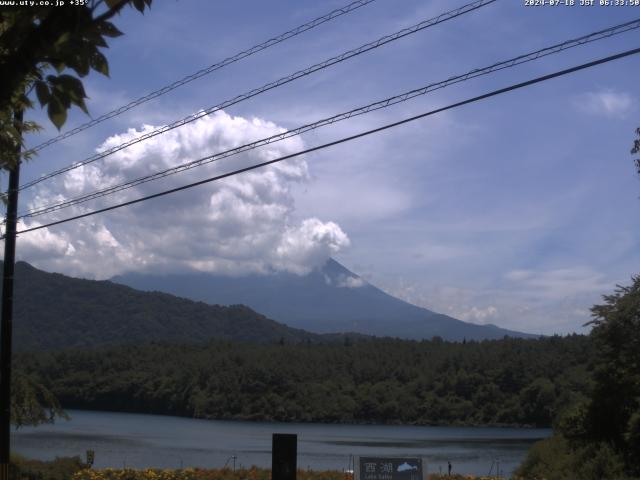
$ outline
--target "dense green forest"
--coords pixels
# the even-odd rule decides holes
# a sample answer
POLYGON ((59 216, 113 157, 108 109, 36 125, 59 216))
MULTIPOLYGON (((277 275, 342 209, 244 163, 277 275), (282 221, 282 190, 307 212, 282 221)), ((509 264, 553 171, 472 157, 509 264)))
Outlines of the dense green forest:
POLYGON ((15 362, 28 372, 36 372, 66 408, 99 409, 190 416, 201 418, 294 421, 396 423, 437 425, 523 425, 550 426, 554 418, 566 406, 581 400, 589 389, 589 371, 593 350, 588 337, 575 335, 564 338, 553 337, 536 340, 510 339, 478 342, 450 343, 437 339, 419 342, 384 339, 347 339, 341 344, 310 344, 305 343, 243 344, 216 341, 205 345, 181 345, 157 344, 20 355, 15 362))
POLYGON ((17 262, 16 267, 14 322, 14 342, 17 350, 49 350, 73 347, 86 347, 143 343, 151 341, 167 341, 189 343, 199 343, 213 338, 255 342, 273 342, 283 338, 288 341, 314 341, 341 340, 340 335, 324 336, 293 328, 269 319, 244 305, 223 306, 205 304, 157 292, 143 292, 107 281, 97 281, 73 278, 58 274, 41 271, 24 262, 17 262))
POLYGON ((563 411, 556 420, 554 434, 551 438, 538 443, 532 448, 519 473, 525 478, 544 478, 548 480, 582 479, 587 480, 616 479, 640 479, 640 276, 637 276, 630 287, 619 287, 613 294, 604 296, 604 303, 593 307, 593 327, 590 336, 593 346, 593 374, 592 387, 585 398, 571 404, 570 408, 563 411))

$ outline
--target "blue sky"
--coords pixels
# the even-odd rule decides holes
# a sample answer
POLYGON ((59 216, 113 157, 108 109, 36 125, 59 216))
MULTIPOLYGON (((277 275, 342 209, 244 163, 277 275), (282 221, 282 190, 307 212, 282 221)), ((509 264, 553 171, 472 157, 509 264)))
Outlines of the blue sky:
MULTIPOLYGON (((629 152, 640 120, 638 86, 640 58, 635 56, 460 108, 373 136, 309 155, 287 166, 131 208, 19 238, 19 257, 46 269, 92 278, 107 278, 128 269, 157 270, 199 269, 236 275, 287 270, 302 274, 330 255, 370 282, 403 299, 465 320, 542 334, 582 332, 592 304, 640 271, 640 183, 629 152)), ((264 134, 295 126, 639 17, 640 7, 526 7, 521 0, 500 1, 229 108, 225 114, 145 146, 26 192, 20 202, 24 208, 139 175, 264 134)), ((86 79, 90 111, 95 117, 175 80, 347 3, 338 1, 156 1, 144 16, 129 10, 114 21, 126 35, 113 40, 108 53, 112 78, 92 75, 86 79)), ((354 47, 456 7, 465 2, 378 0, 367 6, 210 75, 45 150, 22 170, 24 181, 91 155, 101 144, 113 144, 148 125, 158 126, 208 107, 354 47)), ((241 164, 329 141, 586 61, 640 46, 640 34, 635 31, 438 91, 397 106, 319 130, 262 153, 226 161, 222 166, 171 178, 128 194, 153 192, 241 164)), ((47 128, 29 143, 36 144, 56 133, 38 110, 30 114, 47 128)), ((64 130, 88 120, 75 111, 64 130)))

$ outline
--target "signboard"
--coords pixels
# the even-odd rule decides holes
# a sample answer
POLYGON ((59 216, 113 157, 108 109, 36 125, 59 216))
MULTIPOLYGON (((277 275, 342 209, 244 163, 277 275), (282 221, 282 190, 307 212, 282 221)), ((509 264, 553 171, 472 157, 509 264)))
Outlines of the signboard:
POLYGON ((359 472, 358 480, 422 480, 423 476, 421 458, 413 457, 414 458, 388 457, 359 457, 359 472))
POLYGON ((297 434, 282 434, 274 433, 272 436, 272 480, 296 480, 297 462, 297 434))

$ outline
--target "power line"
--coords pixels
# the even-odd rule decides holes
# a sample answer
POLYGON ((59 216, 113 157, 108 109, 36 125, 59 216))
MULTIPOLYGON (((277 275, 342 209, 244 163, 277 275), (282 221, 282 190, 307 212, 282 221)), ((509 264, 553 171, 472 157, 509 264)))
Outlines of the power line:
POLYGON ((119 115, 144 103, 167 93, 195 80, 222 68, 303 33, 316 27, 371 3, 376 0, 357 0, 343 7, 334 10, 324 15, 241 52, 193 73, 118 108, 104 114, 69 131, 48 140, 30 149, 28 153, 34 153, 92 127, 109 119, 119 115))
POLYGON ((284 156, 268 161, 263 162, 171 189, 143 197, 53 222, 21 230, 18 234, 26 233, 61 224, 124 207, 181 191, 270 165, 302 155, 361 138, 429 116, 515 90, 609 62, 640 53, 640 47, 549 74, 503 88, 459 102, 373 129, 284 156))
POLYGON ((21 186, 20 190, 26 189, 50 178, 94 162, 133 145, 153 137, 182 126, 205 116, 233 105, 303 77, 362 54, 409 35, 413 34, 430 27, 465 14, 497 1, 498 0, 477 0, 458 8, 444 13, 437 16, 368 43, 274 81, 225 101, 217 105, 190 115, 181 119, 106 150, 98 153, 86 159, 45 175, 21 186))
POLYGON ((623 33, 640 27, 640 19, 631 21, 557 44, 484 67, 472 70, 464 74, 451 77, 445 80, 416 89, 345 112, 237 147, 141 177, 67 200, 48 205, 35 208, 19 216, 19 219, 35 217, 53 212, 112 194, 152 181, 188 170, 269 144, 277 142, 324 126, 394 105, 445 87, 471 79, 525 63, 572 48, 623 33))

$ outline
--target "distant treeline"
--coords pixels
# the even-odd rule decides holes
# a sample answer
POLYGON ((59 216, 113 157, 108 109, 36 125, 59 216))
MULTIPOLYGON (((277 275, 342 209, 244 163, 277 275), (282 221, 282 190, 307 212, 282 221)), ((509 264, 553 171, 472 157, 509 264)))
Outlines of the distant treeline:
POLYGON ((549 426, 562 409, 583 398, 589 389, 589 372, 593 349, 589 337, 573 335, 529 340, 508 338, 495 341, 451 343, 438 340, 416 342, 386 339, 352 340, 348 338, 341 344, 249 344, 214 342, 203 345, 154 344, 19 355, 15 362, 29 373, 36 374, 58 397, 64 407, 163 414, 215 419, 261 420, 316 422, 398 423, 428 425, 522 425, 549 426))

